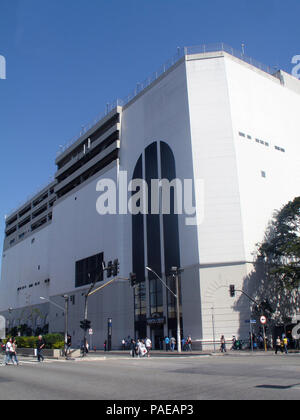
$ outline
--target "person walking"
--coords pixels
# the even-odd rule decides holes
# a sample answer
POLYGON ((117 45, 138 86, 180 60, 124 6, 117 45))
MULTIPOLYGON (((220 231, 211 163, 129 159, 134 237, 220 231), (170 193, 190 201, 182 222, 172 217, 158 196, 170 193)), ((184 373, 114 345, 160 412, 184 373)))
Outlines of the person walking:
POLYGON ((66 348, 65 355, 66 359, 68 359, 70 355, 72 342, 72 338, 68 333, 66 343, 66 348))
POLYGON ((131 339, 130 345, 131 355, 134 358, 136 354, 136 343, 134 339, 131 339))
POLYGON ((152 343, 150 339, 151 338, 146 337, 145 344, 147 352, 147 356, 149 359, 150 355, 150 352, 152 348, 152 343))
POLYGON ((12 345, 12 340, 10 337, 7 341, 5 348, 5 356, 4 360, 3 365, 7 366, 12 360, 12 358, 11 358, 13 350, 12 345))
POLYGON ((283 339, 283 343, 285 354, 288 354, 288 338, 285 336, 283 339))
POLYGON ((166 349, 167 353, 170 349, 170 341, 169 337, 165 337, 165 341, 166 349))
POLYGON ((44 361, 44 357, 42 353, 42 352, 45 347, 45 342, 41 334, 38 338, 37 345, 37 358, 38 362, 44 361))
POLYGON ((275 353, 277 356, 278 350, 280 350, 282 354, 283 352, 281 344, 281 340, 279 336, 278 336, 276 340, 275 347, 275 353))
POLYGON ((125 351, 126 343, 125 339, 122 339, 122 343, 121 341, 122 346, 122 350, 125 351))
POLYGON ((224 335, 222 335, 220 340, 221 344, 221 346, 220 350, 222 353, 226 353, 226 343, 224 335))
POLYGON ((170 341, 171 345, 171 351, 174 352, 176 344, 176 339, 172 336, 170 341))
POLYGON ((17 344, 16 339, 13 339, 12 342, 12 348, 11 359, 14 365, 19 366, 19 362, 17 356, 17 344))
POLYGON ((187 351, 192 351, 192 341, 191 336, 188 336, 186 343, 187 349, 187 351))

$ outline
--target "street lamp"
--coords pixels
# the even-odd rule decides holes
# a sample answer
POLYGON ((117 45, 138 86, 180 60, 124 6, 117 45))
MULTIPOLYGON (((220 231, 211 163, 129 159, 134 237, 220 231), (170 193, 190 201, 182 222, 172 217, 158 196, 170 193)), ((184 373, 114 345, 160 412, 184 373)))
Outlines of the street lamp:
POLYGON ((180 312, 180 304, 179 293, 180 295, 179 286, 179 274, 180 270, 176 267, 172 267, 172 269, 171 269, 173 277, 175 277, 176 285, 176 294, 173 292, 154 270, 147 266, 146 269, 154 274, 162 283, 176 299, 176 306, 177 326, 177 348, 179 353, 181 353, 182 349, 181 348, 181 343, 180 312))

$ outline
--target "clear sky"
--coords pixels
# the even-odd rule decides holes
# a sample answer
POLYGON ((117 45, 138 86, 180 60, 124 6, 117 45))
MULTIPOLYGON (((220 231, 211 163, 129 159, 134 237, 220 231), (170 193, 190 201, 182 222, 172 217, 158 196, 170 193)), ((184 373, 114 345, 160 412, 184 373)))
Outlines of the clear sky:
POLYGON ((5 57, 7 64, 7 80, 0 80, 0 195, 0 251, 2 247, 4 227, 4 215, 49 181, 55 170, 54 162, 59 146, 66 143, 87 123, 104 110, 106 103, 124 97, 134 89, 137 83, 149 76, 169 58, 175 54, 178 47, 223 42, 239 49, 244 41, 246 54, 266 64, 280 67, 291 73, 291 57, 300 54, 300 0, 294 0, 84 0, 0 0, 0 55, 5 57))

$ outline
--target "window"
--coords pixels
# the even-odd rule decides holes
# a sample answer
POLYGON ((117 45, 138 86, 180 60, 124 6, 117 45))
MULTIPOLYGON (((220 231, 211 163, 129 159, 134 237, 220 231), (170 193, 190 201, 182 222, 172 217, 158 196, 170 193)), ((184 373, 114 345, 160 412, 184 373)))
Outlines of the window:
POLYGON ((245 133, 239 132, 239 136, 244 137, 246 137, 245 133))
POLYGON ((261 171, 261 176, 264 178, 266 178, 266 172, 265 171, 261 171))
POLYGON ((84 286, 93 283, 94 281, 98 282, 103 280, 102 262, 105 254, 102 253, 95 255, 82 260, 76 262, 75 288, 84 286))
POLYGON ((286 150, 278 146, 275 146, 275 149, 282 152, 286 152, 284 151, 286 150))

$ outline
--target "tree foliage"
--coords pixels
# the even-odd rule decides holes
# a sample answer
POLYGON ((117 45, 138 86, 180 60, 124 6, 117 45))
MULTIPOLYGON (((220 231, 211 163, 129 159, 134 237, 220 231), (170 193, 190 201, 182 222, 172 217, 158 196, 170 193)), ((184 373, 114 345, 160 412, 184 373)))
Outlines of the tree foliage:
POLYGON ((276 212, 272 221, 266 233, 263 243, 259 244, 258 255, 258 260, 264 261, 266 268, 269 281, 273 282, 278 292, 297 292, 300 285, 300 197, 297 197, 284 206, 280 211, 276 212))

